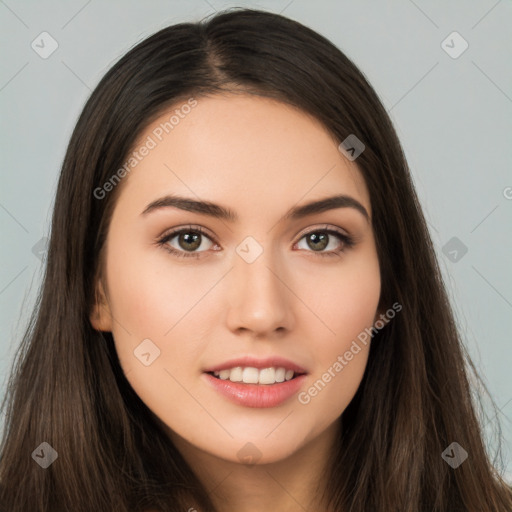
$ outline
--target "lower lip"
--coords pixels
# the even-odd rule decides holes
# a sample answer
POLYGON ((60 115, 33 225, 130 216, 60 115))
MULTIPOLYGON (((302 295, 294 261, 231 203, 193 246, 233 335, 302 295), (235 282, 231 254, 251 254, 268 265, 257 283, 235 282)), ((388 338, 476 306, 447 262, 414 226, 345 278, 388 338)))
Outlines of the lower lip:
POLYGON ((275 407, 283 403, 297 393, 304 381, 306 375, 304 374, 287 381, 270 385, 234 383, 229 380, 222 380, 204 372, 203 376, 214 389, 235 403, 246 407, 261 408, 266 408, 275 407))

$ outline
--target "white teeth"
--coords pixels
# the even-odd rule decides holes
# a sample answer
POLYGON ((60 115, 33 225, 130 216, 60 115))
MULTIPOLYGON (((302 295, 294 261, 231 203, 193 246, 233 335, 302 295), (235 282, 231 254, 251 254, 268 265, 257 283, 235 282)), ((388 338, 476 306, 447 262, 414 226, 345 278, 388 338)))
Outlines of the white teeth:
POLYGON ((242 382, 243 378, 243 368, 241 367, 236 367, 232 369, 231 368, 229 379, 233 382, 242 382))
POLYGON ((257 384, 259 379, 259 370, 256 368, 251 367, 247 367, 243 369, 242 379, 244 383, 251 384, 257 384))
POLYGON ((266 369, 261 369, 259 373, 259 384, 271 384, 275 383, 275 369, 273 368, 264 368, 266 369))
POLYGON ((265 368, 260 370, 253 367, 235 367, 231 369, 226 369, 219 371, 214 371, 213 374, 217 377, 223 380, 229 380, 233 382, 242 382, 248 384, 262 384, 269 385, 291 380, 296 373, 292 370, 287 370, 283 367, 273 367, 265 368))
POLYGON ((281 368, 277 368, 275 374, 275 381, 279 383, 284 381, 285 379, 285 372, 286 372, 285 368, 279 367, 281 368))
POLYGON ((219 373, 219 378, 223 380, 225 380, 229 379, 230 375, 230 370, 221 370, 219 373))

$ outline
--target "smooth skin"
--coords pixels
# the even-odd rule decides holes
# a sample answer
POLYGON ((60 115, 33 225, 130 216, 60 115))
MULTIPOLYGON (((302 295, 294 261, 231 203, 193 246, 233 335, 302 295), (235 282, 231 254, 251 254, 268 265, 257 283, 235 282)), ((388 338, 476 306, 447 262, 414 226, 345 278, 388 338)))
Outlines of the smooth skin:
POLYGON ((97 330, 112 331, 122 367, 133 389, 164 425, 170 437, 210 492, 220 512, 326 510, 317 492, 323 489, 319 476, 331 454, 339 418, 357 391, 367 363, 369 343, 307 404, 301 404, 295 396, 275 408, 250 408, 232 403, 205 382, 203 369, 246 354, 260 358, 277 355, 292 360, 309 372, 301 391, 307 391, 337 360, 365 328, 370 328, 379 317, 378 305, 381 287, 379 264, 371 223, 355 207, 336 208, 299 219, 281 219, 290 208, 337 194, 347 194, 361 203, 372 218, 368 190, 355 162, 351 162, 336 148, 338 143, 319 121, 299 110, 269 98, 233 93, 197 98, 197 105, 159 142, 153 131, 170 116, 168 111, 141 133, 134 150, 150 137, 158 142, 120 183, 121 188, 108 232, 102 277, 97 284, 99 299, 91 314, 91 323, 97 330), (160 207, 143 214, 149 204, 170 193, 216 203, 238 214, 236 222, 171 207, 160 207), (191 226, 205 229, 197 248, 176 236, 162 244, 157 242, 172 229, 191 226), (349 248, 333 234, 325 248, 308 242, 307 233, 324 233, 327 226, 355 239, 355 246, 349 248), (235 250, 248 237, 252 237, 264 251, 253 263, 247 263, 235 250), (147 367, 133 353, 145 338, 159 348, 161 354, 147 367), (256 465, 246 465, 237 454, 248 442, 255 446, 256 465), (186 254, 197 253, 199 257, 179 257, 166 250, 166 245, 186 254))

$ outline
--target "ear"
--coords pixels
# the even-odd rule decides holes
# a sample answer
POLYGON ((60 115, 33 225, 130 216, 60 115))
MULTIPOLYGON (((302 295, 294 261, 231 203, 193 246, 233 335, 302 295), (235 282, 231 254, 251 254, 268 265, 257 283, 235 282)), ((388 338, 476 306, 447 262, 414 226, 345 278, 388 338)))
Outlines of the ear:
POLYGON ((109 304, 105 293, 101 279, 98 279, 95 290, 95 300, 90 313, 90 321, 95 330, 111 332, 112 328, 112 317, 109 304))

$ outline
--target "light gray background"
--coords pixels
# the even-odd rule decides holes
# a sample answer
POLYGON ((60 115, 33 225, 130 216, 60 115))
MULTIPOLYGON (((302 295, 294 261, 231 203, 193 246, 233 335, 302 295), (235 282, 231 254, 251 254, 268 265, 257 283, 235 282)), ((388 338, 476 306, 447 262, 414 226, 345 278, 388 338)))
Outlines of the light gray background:
MULTIPOLYGON (((28 1, 0 0, 0 45, 3 60, 0 72, 1 138, 0 225, 2 240, 0 279, 0 392, 4 393, 8 371, 40 282, 44 244, 41 240, 48 232, 56 181, 70 134, 86 99, 106 70, 136 43, 165 26, 184 21, 196 21, 218 9, 239 5, 279 12, 305 24, 329 38, 356 63, 372 83, 392 117, 407 156, 427 219, 465 343, 500 410, 495 417, 491 409, 484 428, 490 440, 499 419, 503 430, 507 479, 512 482, 512 390, 510 328, 512 308, 511 235, 512 207, 512 5, 509 0, 449 1, 398 0, 385 2, 358 1, 290 0, 233 3, 213 0, 175 1, 28 1), (470 44, 467 50, 454 60, 440 44, 455 30, 470 44), (30 45, 45 30, 59 43, 56 51, 44 60, 30 45), (468 250, 463 256, 460 247, 445 246, 455 236, 468 250)), ((453 51, 461 47, 459 41, 447 39, 453 51)))

